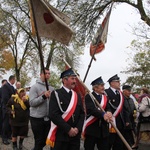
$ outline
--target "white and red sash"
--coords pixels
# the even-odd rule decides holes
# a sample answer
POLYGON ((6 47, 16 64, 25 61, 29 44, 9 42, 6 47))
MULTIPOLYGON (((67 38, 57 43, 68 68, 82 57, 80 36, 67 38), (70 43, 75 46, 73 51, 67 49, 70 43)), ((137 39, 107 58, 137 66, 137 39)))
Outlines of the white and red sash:
MULTIPOLYGON (((119 91, 120 97, 120 101, 119 105, 114 113, 113 113, 112 117, 114 125, 116 126, 116 118, 122 110, 124 101, 124 99, 121 91, 119 91)), ((111 124, 109 124, 109 128, 112 128, 111 124)))
MULTIPOLYGON (((86 128, 97 120, 97 118, 93 116, 90 116, 89 118, 84 121, 83 129, 82 130, 82 135, 84 139, 85 133, 86 128)), ((105 109, 107 104, 107 97, 104 95, 102 95, 101 103, 100 104, 103 109, 105 109)))
MULTIPOLYGON (((68 107, 66 111, 62 114, 62 118, 67 122, 73 114, 76 108, 77 102, 77 95, 75 91, 72 91, 72 95, 69 106, 68 107)), ((54 147, 56 137, 57 125, 55 125, 51 120, 51 127, 49 132, 48 135, 46 142, 46 144, 52 146, 50 147, 54 147)))

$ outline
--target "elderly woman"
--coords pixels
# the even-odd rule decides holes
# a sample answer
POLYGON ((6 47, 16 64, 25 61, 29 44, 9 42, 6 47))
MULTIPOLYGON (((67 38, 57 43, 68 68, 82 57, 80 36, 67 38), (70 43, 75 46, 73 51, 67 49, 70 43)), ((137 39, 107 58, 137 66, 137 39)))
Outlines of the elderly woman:
POLYGON ((19 143, 19 150, 22 150, 22 144, 24 139, 27 135, 28 131, 29 113, 29 105, 28 96, 26 95, 26 91, 22 88, 16 91, 18 92, 14 95, 13 94, 11 98, 8 102, 7 105, 7 109, 10 116, 10 122, 12 130, 12 134, 13 150, 18 150, 17 145, 17 136, 20 136, 19 143))
POLYGON ((147 117, 150 116, 150 96, 149 92, 147 88, 143 87, 141 90, 140 95, 138 102, 139 103, 138 106, 138 110, 140 114, 139 115, 139 121, 137 127, 137 136, 135 144, 132 147, 132 149, 136 149, 138 148, 138 144, 141 138, 142 133, 144 132, 148 132, 149 134, 149 139, 150 137, 150 119, 146 119, 148 120, 144 121, 143 117, 147 117))

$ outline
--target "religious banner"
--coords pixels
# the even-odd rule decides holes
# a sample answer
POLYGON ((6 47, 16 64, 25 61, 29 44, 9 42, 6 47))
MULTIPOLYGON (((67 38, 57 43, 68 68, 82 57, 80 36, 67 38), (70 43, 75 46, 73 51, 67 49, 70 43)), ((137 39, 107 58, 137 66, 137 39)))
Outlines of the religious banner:
MULTIPOLYGON (((101 52, 105 47, 105 44, 107 41, 108 28, 110 15, 111 13, 111 8, 113 7, 111 7, 107 14, 102 23, 98 29, 98 30, 93 40, 92 41, 91 45, 90 46, 90 55, 92 56, 96 54, 101 52)), ((95 60, 96 60, 95 56, 94 59, 95 60)))
POLYGON ((63 44, 69 45, 68 44, 71 39, 73 32, 69 26, 70 21, 69 17, 55 8, 53 7, 45 0, 30 0, 30 5, 32 1, 35 17, 35 22, 34 21, 33 16, 33 12, 31 8, 30 10, 31 18, 32 34, 34 35, 36 34, 35 29, 35 23, 36 22, 38 33, 40 37, 46 37, 51 39, 54 40, 61 42, 63 44))

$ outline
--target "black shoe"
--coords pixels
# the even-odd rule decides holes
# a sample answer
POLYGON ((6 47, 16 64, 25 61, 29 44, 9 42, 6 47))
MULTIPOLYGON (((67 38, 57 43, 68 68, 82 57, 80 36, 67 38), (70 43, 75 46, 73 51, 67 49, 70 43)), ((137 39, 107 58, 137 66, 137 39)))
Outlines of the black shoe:
POLYGON ((7 140, 3 140, 3 144, 8 145, 11 143, 7 140))
POLYGON ((13 147, 13 150, 18 150, 18 148, 17 147, 13 147))
POLYGON ((19 143, 19 150, 22 150, 23 149, 23 145, 19 143))

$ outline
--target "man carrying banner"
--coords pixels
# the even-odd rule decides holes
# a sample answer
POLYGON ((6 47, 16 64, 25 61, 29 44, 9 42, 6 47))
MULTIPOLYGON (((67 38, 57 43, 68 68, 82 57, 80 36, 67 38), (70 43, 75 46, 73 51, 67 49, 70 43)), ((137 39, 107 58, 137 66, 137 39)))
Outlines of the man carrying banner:
MULTIPOLYGON (((116 126, 120 132, 124 135, 124 129, 126 125, 124 124, 127 122, 129 122, 128 115, 128 113, 124 106, 125 105, 122 93, 120 91, 120 79, 117 74, 113 76, 108 80, 110 86, 111 87, 105 90, 109 99, 109 103, 110 105, 111 111, 113 114, 113 121, 116 126)), ((110 124, 109 130, 110 134, 109 139, 109 150, 122 150, 123 148, 123 143, 121 139, 116 132, 116 131, 110 124)))
POLYGON ((49 131, 50 127, 49 114, 49 104, 51 92, 53 91, 53 87, 48 83, 48 91, 46 88, 46 84, 45 80, 47 80, 48 81, 50 77, 50 72, 49 68, 44 68, 45 70, 42 70, 41 70, 40 74, 40 78, 37 79, 35 84, 31 87, 29 94, 30 112, 30 117, 31 127, 33 132, 34 138, 34 146, 33 150, 42 150, 45 145, 46 145, 46 141, 47 135, 49 131), (44 72, 44 71, 45 71, 45 75, 44 72))
POLYGON ((72 69, 71 68, 61 73, 61 77, 59 78, 62 78, 63 87, 52 92, 49 105, 50 107, 49 112, 50 110, 51 127, 50 131, 48 135, 46 143, 50 145, 52 148, 52 150, 79 150, 80 148, 80 140, 82 128, 84 120, 84 112, 82 104, 81 98, 76 92, 72 90, 75 86, 76 82, 76 76, 72 69))
POLYGON ((101 111, 95 102, 88 93, 85 98, 85 102, 86 108, 87 118, 84 124, 83 129, 83 135, 85 138, 84 146, 85 150, 94 150, 95 145, 97 145, 98 150, 108 150, 109 148, 109 128, 109 124, 105 121, 110 121, 112 116, 107 99, 106 95, 104 95, 104 83, 101 77, 100 77, 96 79, 91 83, 93 90, 92 94, 97 100, 100 104, 101 106, 106 112, 101 111))

